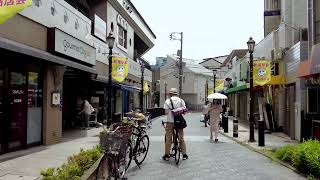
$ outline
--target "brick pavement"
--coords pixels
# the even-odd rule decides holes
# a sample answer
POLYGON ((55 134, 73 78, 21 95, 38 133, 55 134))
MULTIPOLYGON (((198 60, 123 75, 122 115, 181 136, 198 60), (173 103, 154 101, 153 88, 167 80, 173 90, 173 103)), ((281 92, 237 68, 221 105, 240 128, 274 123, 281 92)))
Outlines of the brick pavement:
POLYGON ((153 128, 149 133, 151 141, 150 150, 147 159, 139 170, 133 163, 128 173, 128 178, 131 180, 172 180, 187 179, 203 180, 207 179, 236 180, 244 179, 253 180, 286 180, 305 179, 289 169, 271 161, 267 158, 242 146, 223 136, 219 137, 220 143, 217 144, 209 142, 208 133, 209 129, 202 127, 204 123, 200 123, 200 113, 194 113, 186 116, 188 123, 188 127, 185 133, 186 134, 187 148, 190 159, 183 161, 178 167, 174 164, 173 159, 169 162, 165 162, 160 159, 164 152, 163 141, 163 130, 160 124, 161 118, 155 121, 153 125, 153 128))

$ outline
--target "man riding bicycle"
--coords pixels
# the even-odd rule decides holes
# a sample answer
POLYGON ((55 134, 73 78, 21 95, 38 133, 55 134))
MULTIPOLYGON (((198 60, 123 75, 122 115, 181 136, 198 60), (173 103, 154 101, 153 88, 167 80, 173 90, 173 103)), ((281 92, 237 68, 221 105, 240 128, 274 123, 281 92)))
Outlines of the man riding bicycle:
MULTIPOLYGON (((171 111, 173 109, 182 108, 186 108, 186 106, 184 100, 178 97, 177 94, 178 94, 176 88, 171 88, 169 92, 169 94, 170 98, 165 101, 164 105, 165 113, 167 114, 167 118, 165 122, 164 121, 165 135, 166 140, 165 143, 165 154, 162 158, 163 160, 168 161, 170 157, 170 151, 172 143, 174 126, 174 119, 173 115, 171 111)), ((183 160, 184 160, 188 159, 188 155, 186 153, 186 145, 184 139, 184 133, 183 129, 178 129, 179 138, 179 142, 183 156, 183 160)))

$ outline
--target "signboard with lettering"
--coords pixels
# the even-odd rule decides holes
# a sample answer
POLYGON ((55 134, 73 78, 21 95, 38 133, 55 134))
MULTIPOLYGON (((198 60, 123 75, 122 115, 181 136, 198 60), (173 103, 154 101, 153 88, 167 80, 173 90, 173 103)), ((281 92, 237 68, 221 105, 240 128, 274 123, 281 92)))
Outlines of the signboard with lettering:
POLYGON ((95 14, 94 21, 94 36, 95 36, 101 40, 105 42, 106 40, 106 32, 107 30, 106 26, 106 22, 101 19, 100 17, 95 14))
POLYGON ((258 60, 254 61, 253 62, 253 80, 255 85, 263 86, 264 85, 271 81, 271 72, 270 61, 261 60, 257 61, 258 60))
POLYGON ((49 29, 48 42, 48 49, 50 52, 54 52, 63 54, 76 59, 92 65, 96 65, 96 52, 95 48, 89 45, 84 42, 77 39, 71 36, 56 28, 52 28, 54 29, 49 29))
POLYGON ((11 18, 18 13, 28 7, 32 5, 32 0, 0 0, 0 24, 1 24, 5 22, 9 19, 11 18))

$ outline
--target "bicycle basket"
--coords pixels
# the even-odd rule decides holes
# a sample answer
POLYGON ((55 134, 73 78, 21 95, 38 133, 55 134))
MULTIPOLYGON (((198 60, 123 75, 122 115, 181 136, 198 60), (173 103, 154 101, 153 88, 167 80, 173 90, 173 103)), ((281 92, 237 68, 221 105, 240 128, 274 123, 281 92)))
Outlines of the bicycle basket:
POLYGON ((128 137, 121 134, 113 133, 108 133, 101 137, 100 142, 100 143, 104 148, 106 153, 112 153, 118 155, 122 155, 126 151, 128 143, 128 137))

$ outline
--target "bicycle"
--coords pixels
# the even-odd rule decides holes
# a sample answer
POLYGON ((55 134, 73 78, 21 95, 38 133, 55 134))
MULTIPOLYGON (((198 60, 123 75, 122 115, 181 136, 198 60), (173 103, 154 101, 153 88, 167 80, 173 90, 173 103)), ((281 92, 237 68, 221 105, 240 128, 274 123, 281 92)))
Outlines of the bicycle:
MULTIPOLYGON (((177 165, 179 165, 180 160, 182 152, 182 150, 180 146, 179 140, 179 136, 178 129, 174 127, 173 130, 173 145, 170 153, 170 157, 174 157, 175 159, 176 166, 177 165)), ((163 127, 164 126, 164 122, 162 122, 163 127)), ((166 135, 165 137, 165 143, 166 141, 166 135)))
POLYGON ((146 126, 142 124, 144 124, 143 120, 139 120, 135 118, 128 118, 134 122, 132 126, 133 130, 132 135, 130 140, 129 138, 129 145, 128 145, 130 148, 135 147, 129 152, 132 152, 133 153, 129 155, 130 158, 127 165, 126 169, 128 169, 130 165, 132 160, 134 160, 137 166, 140 168, 140 166, 144 161, 145 160, 148 153, 150 143, 149 138, 149 137, 146 133, 146 126))
POLYGON ((132 153, 129 145, 128 140, 131 135, 131 129, 130 127, 118 126, 115 130, 110 132, 106 135, 106 139, 103 145, 105 148, 105 152, 98 166, 98 168, 96 174, 96 180, 108 180, 115 179, 115 180, 124 178, 127 168, 127 163, 126 165, 127 159, 127 155, 132 153))

